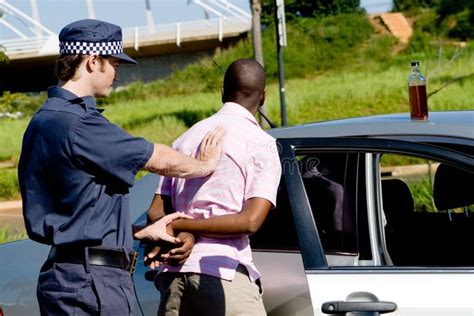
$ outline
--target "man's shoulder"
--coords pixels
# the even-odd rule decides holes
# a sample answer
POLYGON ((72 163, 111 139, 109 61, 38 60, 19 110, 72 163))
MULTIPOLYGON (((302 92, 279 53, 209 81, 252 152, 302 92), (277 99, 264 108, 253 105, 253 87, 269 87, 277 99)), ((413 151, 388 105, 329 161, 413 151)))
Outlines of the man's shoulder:
POLYGON ((173 143, 173 148, 177 149, 185 143, 189 144, 190 143, 195 143, 196 146, 200 144, 200 142, 206 133, 211 130, 219 124, 215 120, 214 116, 209 117, 198 122, 193 125, 185 132, 178 137, 173 143))
POLYGON ((253 130, 251 135, 248 135, 252 140, 253 141, 264 144, 276 144, 276 139, 260 127, 257 125, 255 125, 251 127, 253 130))

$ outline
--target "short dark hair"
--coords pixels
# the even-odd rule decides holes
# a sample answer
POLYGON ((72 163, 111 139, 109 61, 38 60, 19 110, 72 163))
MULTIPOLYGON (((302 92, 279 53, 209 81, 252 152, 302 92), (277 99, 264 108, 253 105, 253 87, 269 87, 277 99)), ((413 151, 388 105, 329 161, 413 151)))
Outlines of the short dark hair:
POLYGON ((231 101, 239 103, 236 101, 244 99, 258 101, 265 89, 265 75, 263 67, 258 62, 253 59, 239 59, 235 61, 228 67, 224 76, 223 87, 224 91, 223 102, 229 102, 231 101))
MULTIPOLYGON (((73 78, 77 70, 82 62, 88 55, 78 54, 61 54, 58 58, 55 67, 55 75, 57 79, 66 82, 73 78)), ((104 67, 104 63, 106 59, 111 57, 107 55, 98 55, 99 61, 102 67, 104 67)))
POLYGON ((57 79, 61 81, 66 82, 73 78, 79 66, 86 56, 87 55, 75 54, 63 54, 58 57, 56 62, 55 69, 55 75, 57 79))

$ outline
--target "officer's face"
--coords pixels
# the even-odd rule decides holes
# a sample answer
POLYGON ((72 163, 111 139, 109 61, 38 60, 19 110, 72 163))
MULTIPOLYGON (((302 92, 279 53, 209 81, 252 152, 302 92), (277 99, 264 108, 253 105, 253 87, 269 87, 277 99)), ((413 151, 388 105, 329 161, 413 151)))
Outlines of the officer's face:
POLYGON ((101 67, 99 72, 97 72, 96 83, 96 92, 95 97, 103 97, 107 96, 110 92, 112 88, 114 81, 119 79, 118 74, 119 67, 120 63, 120 60, 114 57, 109 57, 107 58, 102 58, 101 67))

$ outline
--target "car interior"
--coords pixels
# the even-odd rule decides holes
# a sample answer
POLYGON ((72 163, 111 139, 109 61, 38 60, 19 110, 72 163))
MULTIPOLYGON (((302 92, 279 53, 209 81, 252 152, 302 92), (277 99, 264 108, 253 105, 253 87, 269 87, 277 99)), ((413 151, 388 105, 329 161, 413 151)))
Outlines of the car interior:
POLYGON ((474 236, 474 193, 469 185, 474 179, 474 173, 442 163, 437 167, 434 177, 432 192, 432 200, 436 209, 429 211, 415 209, 413 196, 407 183, 400 179, 388 179, 382 180, 383 207, 387 223, 385 227, 385 233, 387 248, 394 266, 440 266, 455 267, 474 266, 474 258, 471 241, 474 236))

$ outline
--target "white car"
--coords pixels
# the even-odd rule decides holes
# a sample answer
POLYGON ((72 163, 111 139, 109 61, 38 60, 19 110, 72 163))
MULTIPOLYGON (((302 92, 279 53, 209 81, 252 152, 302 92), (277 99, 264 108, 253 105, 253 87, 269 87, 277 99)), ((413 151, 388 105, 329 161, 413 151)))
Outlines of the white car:
POLYGON ((435 316, 474 315, 474 111, 453 111, 449 112, 432 112, 427 122, 411 121, 408 114, 376 116, 332 121, 271 130, 269 133, 278 139, 284 179, 281 183, 277 209, 272 211, 260 231, 252 237, 256 264, 263 272, 262 281, 265 288, 265 303, 270 315, 321 315, 365 311, 364 316, 394 312, 390 315, 418 316, 423 315, 435 316))
MULTIPOLYGON (((474 314, 474 111, 452 111, 448 112, 430 112, 428 122, 411 121, 407 113, 338 120, 270 130, 269 134, 277 138, 283 170, 276 209, 272 210, 259 232, 251 237, 255 262, 262 274, 265 306, 269 315, 375 315, 382 314, 410 316, 465 316, 474 314)), ((27 240, 0 245, 0 304, 6 315, 35 315, 39 313, 35 296, 36 281, 39 269, 47 254, 48 247, 27 240)), ((145 315, 156 315, 159 296, 151 281, 155 273, 144 267, 142 255, 134 277, 140 303, 145 315)), ((135 185, 130 194, 132 218, 137 224, 146 222, 145 212, 152 198, 158 177, 149 174, 135 185)))

